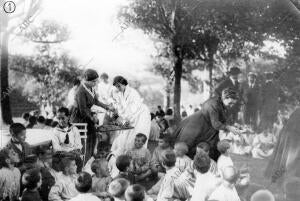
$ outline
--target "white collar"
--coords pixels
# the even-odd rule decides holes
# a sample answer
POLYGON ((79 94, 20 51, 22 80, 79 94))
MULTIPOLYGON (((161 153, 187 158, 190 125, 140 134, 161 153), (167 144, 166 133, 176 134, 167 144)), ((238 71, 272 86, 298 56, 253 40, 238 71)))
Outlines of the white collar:
POLYGON ((92 91, 88 89, 86 85, 83 83, 82 84, 82 85, 87 92, 94 98, 95 97, 95 93, 92 87, 92 91))

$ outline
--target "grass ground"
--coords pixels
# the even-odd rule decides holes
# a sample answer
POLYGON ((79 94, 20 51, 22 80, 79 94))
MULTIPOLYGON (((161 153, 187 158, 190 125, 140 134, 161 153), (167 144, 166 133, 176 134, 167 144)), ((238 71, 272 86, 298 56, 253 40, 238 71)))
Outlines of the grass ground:
MULTIPOLYGON (((251 195, 256 191, 260 189, 265 189, 265 188, 271 191, 275 196, 276 197, 276 201, 284 201, 282 191, 276 184, 271 185, 271 182, 264 177, 264 173, 266 169, 267 163, 268 165, 268 160, 256 159, 250 157, 232 154, 231 156, 236 167, 238 168, 242 167, 247 166, 250 172, 250 183, 249 187, 245 190, 243 194, 247 201, 249 200, 251 195)), ((155 147, 156 147, 156 143, 154 142, 149 142, 148 147, 151 153, 152 153, 155 147)), ((149 181, 147 186, 151 184, 153 182, 149 181)))

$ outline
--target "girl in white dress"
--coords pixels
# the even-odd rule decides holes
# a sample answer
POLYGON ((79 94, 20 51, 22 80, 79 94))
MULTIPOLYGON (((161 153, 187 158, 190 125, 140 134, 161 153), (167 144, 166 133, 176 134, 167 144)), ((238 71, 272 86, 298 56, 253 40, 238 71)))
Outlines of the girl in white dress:
MULTIPOLYGON (((136 90, 128 86, 128 82, 125 78, 121 76, 114 77, 113 86, 115 86, 116 90, 112 91, 111 97, 112 97, 113 104, 119 116, 117 120, 122 123, 134 127, 133 129, 127 130, 119 131, 112 145, 111 150, 118 155, 130 150, 134 147, 134 141, 136 134, 141 133, 145 134, 149 140, 150 129, 151 127, 151 119, 150 112, 147 106, 143 102, 143 100, 139 94, 136 90)), ((147 147, 147 141, 144 146, 147 147)))

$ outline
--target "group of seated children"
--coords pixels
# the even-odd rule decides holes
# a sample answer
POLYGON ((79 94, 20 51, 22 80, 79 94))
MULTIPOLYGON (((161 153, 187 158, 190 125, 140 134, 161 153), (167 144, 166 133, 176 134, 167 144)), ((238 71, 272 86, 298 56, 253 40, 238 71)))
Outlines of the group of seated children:
POLYGON ((49 119, 44 117, 44 116, 36 114, 34 115, 30 115, 30 113, 27 113, 27 112, 22 115, 22 122, 19 122, 26 126, 26 128, 31 129, 50 129, 54 128, 58 125, 58 121, 57 121, 56 117, 53 119, 49 119))
POLYGON ((272 155, 274 148, 276 144, 276 138, 274 134, 266 130, 259 134, 255 134, 249 131, 241 135, 235 135, 231 133, 226 134, 221 132, 220 137, 220 138, 229 141, 231 145, 230 152, 235 154, 252 156, 253 158, 257 158, 262 159, 270 157, 272 155))

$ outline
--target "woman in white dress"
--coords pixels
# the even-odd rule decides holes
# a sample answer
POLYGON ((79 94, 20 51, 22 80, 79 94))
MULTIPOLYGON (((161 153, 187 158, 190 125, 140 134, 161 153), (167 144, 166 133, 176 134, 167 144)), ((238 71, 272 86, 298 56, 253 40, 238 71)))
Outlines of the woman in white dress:
MULTIPOLYGON (((114 153, 121 154, 133 148, 134 144, 134 141, 136 134, 141 133, 145 134, 149 140, 150 129, 151 127, 151 119, 150 112, 147 106, 143 102, 143 100, 139 94, 136 90, 128 86, 128 82, 125 78, 121 76, 116 76, 113 81, 113 85, 117 89, 113 91, 111 95, 112 96, 113 104, 118 114, 118 121, 126 125, 131 125, 134 129, 119 131, 112 145, 111 149, 114 153)), ((145 143, 145 147, 148 145, 145 143)))

